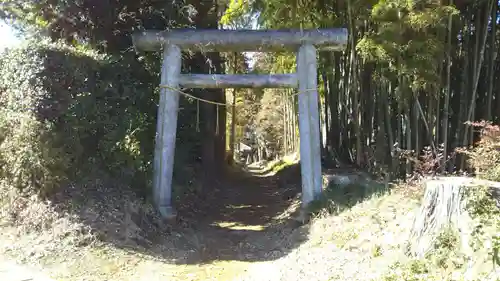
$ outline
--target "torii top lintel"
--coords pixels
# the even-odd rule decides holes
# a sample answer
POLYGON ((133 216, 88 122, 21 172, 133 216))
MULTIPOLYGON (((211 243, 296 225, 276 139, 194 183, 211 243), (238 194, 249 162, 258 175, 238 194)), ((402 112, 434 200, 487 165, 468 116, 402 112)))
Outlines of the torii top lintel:
POLYGON ((202 51, 241 52, 250 51, 296 51, 301 44, 312 44, 319 50, 340 51, 346 48, 348 36, 347 29, 343 28, 337 28, 335 29, 282 30, 226 30, 204 29, 175 29, 164 31, 155 31, 153 30, 138 32, 132 35, 134 45, 137 50, 146 51, 157 51, 161 49, 163 45, 168 44, 176 45, 185 50, 202 51))

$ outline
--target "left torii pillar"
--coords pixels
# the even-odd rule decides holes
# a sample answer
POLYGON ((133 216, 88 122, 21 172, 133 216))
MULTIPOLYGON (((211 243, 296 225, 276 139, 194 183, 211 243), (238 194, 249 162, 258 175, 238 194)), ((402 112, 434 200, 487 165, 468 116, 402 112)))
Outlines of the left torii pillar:
POLYGON ((176 213, 172 206, 172 181, 176 140, 177 123, 179 104, 179 81, 181 70, 181 49, 175 45, 169 44, 164 47, 163 52, 163 59, 161 75, 160 102, 159 100, 158 118, 156 131, 154 167, 153 189, 155 204, 162 217, 168 219, 175 218, 176 213))

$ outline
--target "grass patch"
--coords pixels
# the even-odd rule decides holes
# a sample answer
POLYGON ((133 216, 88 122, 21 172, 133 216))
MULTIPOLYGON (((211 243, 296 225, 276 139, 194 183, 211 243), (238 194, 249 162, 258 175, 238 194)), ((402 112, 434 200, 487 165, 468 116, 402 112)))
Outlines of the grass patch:
POLYGON ((314 216, 323 215, 334 215, 351 208, 357 204, 375 196, 379 196, 386 193, 388 191, 384 185, 376 182, 349 183, 345 185, 337 184, 331 184, 323 190, 321 197, 310 204, 307 211, 314 216))
POLYGON ((418 209, 418 201, 404 196, 401 192, 375 194, 337 214, 322 213, 312 220, 309 238, 313 246, 320 252, 324 250, 331 253, 325 254, 326 258, 319 258, 319 260, 339 265, 335 271, 326 273, 329 279, 320 280, 376 280, 385 275, 391 265, 398 261, 405 259, 403 250, 411 229, 414 210, 418 209), (329 261, 327 257, 331 255, 339 255, 334 261, 329 261))
POLYGON ((285 158, 269 162, 263 167, 254 168, 250 167, 249 168, 251 171, 261 175, 271 176, 277 174, 282 171, 299 163, 300 162, 292 157, 285 157, 285 158))
MULTIPOLYGON (((402 190, 392 189, 390 193, 380 185, 360 185, 353 184, 344 186, 332 185, 313 211, 318 215, 309 224, 298 229, 307 231, 307 239, 296 252, 288 254, 281 259, 255 263, 233 260, 217 260, 202 264, 178 264, 173 260, 169 260, 109 244, 91 236, 91 243, 81 244, 76 237, 84 237, 80 228, 68 227, 76 224, 70 220, 49 216, 41 222, 33 219, 55 212, 41 206, 22 212, 22 206, 36 206, 31 202, 20 203, 16 219, 19 224, 29 224, 29 231, 20 230, 19 226, 12 223, 0 229, 0 252, 21 262, 40 265, 46 273, 59 280, 87 280, 91 281, 114 280, 189 280, 193 281, 210 280, 262 280, 262 278, 239 279, 244 271, 253 276, 264 273, 264 277, 272 276, 273 271, 302 271, 317 272, 318 279, 313 278, 308 280, 381 280, 385 281, 398 280, 408 281, 431 280, 462 280, 456 276, 463 275, 467 260, 457 249, 457 234, 450 229, 446 229, 437 237, 432 253, 420 260, 404 257, 404 250, 414 217, 413 213, 419 205, 418 198, 409 197, 402 190)), ((149 246, 164 251, 181 251, 176 248, 182 242, 176 240, 167 245, 153 244, 149 246)), ((198 233, 200 237, 199 243, 203 247, 205 233, 198 233)), ((141 232, 134 232, 134 237, 149 238, 141 232)), ((484 198, 475 198, 480 206, 486 204, 484 198)), ((240 225, 224 224, 228 228, 240 228, 240 225)), ((288 237, 297 232, 275 234, 288 237)), ((234 209, 248 207, 243 205, 228 206, 234 209)), ((119 224, 119 221, 107 221, 106 225, 119 224)), ((116 202, 111 205, 118 207, 121 202, 116 202)), ((200 251, 200 247, 186 250, 200 251)), ((479 276, 477 280, 491 280, 479 276)), ((113 193, 107 197, 119 198, 113 193)), ((287 275, 299 277, 300 273, 287 275)), ((172 239, 178 236, 172 232, 172 239)), ((495 218, 494 213, 487 218, 495 218)), ((485 209, 477 208, 478 213, 485 209)), ((106 200, 108 205, 114 201, 106 200)))
POLYGON ((386 281, 400 280, 405 281, 436 280, 456 280, 457 276, 463 276, 464 272, 464 266, 467 261, 466 257, 456 249, 460 249, 458 233, 452 227, 447 227, 442 230, 435 240, 433 249, 427 254, 425 258, 419 259, 412 259, 405 263, 397 262, 390 268, 390 272, 385 275, 381 280, 386 281))
MULTIPOLYGON (((33 266, 52 278, 59 281, 68 281, 85 280, 90 281, 117 280, 168 280, 177 281, 232 280, 248 268, 250 262, 236 261, 215 261, 205 264, 178 264, 172 259, 166 259, 133 249, 139 247, 135 244, 139 233, 133 233, 132 224, 127 227, 124 232, 104 234, 102 229, 91 229, 70 215, 58 213, 50 203, 42 201, 35 197, 31 198, 11 200, 2 197, 4 202, 0 206, 0 256, 19 263, 33 266), (119 247, 113 243, 106 242, 110 236, 121 236, 114 238, 123 240, 123 246, 119 247)), ((176 248, 181 239, 180 234, 173 233, 166 244, 154 244, 148 247, 158 248, 165 252, 176 251, 178 256, 182 256, 182 251, 199 251, 199 249, 191 249, 176 248)), ((107 229, 111 232, 115 231, 115 227, 126 224, 126 222, 108 221, 107 229)), ((122 210, 114 210, 113 215, 119 215, 122 210)), ((96 210, 87 210, 91 212, 96 210)))
POLYGON ((444 226, 436 237, 431 249, 424 258, 412 258, 406 262, 396 262, 380 280, 386 281, 399 280, 407 281, 436 280, 487 280, 496 281, 500 280, 500 273, 498 269, 500 248, 498 243, 500 227, 500 211, 495 200, 490 195, 486 187, 465 189, 465 198, 467 211, 473 220, 472 231, 468 233, 461 233, 452 225, 444 226), (465 246, 462 241, 467 241, 469 247, 465 246))
POLYGON ((286 168, 295 164, 297 163, 295 162, 290 161, 288 162, 284 160, 282 160, 280 161, 271 167, 270 172, 275 173, 277 173, 286 168))
MULTIPOLYGON (((347 271, 343 272, 342 259, 363 271, 379 271, 385 268, 385 263, 398 257, 388 243, 395 239, 385 239, 383 231, 388 230, 396 237, 405 237, 398 233, 406 228, 401 222, 408 220, 403 216, 415 206, 396 193, 386 196, 373 196, 337 215, 330 215, 314 219, 308 227, 309 234, 308 240, 301 245, 299 257, 292 258, 286 263, 271 261, 256 263, 232 260, 222 261, 218 260, 204 264, 177 264, 172 260, 167 260, 124 248, 118 248, 113 245, 100 241, 84 246, 60 243, 62 240, 52 235, 55 226, 49 223, 45 227, 29 232, 17 232, 17 226, 5 227, 0 235, 0 251, 19 261, 30 264, 39 264, 43 271, 57 280, 71 281, 76 280, 100 281, 105 280, 189 280, 193 281, 210 280, 228 281, 233 280, 262 280, 258 279, 239 279, 242 273, 246 271, 252 275, 262 273, 258 270, 260 263, 268 270, 279 268, 280 264, 287 268, 300 268, 304 266, 296 262, 317 254, 338 256, 340 263, 333 263, 336 277, 331 280, 353 280, 347 271), (378 265, 372 269, 370 263, 376 260, 384 261, 383 265, 378 265), (396 208, 403 202, 407 203, 400 208, 396 208)), ((165 245, 152 244, 156 248, 161 248, 161 251, 171 251, 177 246, 173 244, 165 245)), ((314 268, 314 272, 323 270, 324 264, 316 262, 319 268, 314 268)), ((79 237, 79 233, 69 233, 68 237, 79 237)), ((32 212, 33 216, 43 212, 32 212)), ((178 246, 179 241, 172 241, 178 246)), ((285 232, 281 235, 291 236, 285 232)), ((47 214, 53 211, 42 211, 47 214)), ((303 263, 309 267, 311 263, 303 263)))

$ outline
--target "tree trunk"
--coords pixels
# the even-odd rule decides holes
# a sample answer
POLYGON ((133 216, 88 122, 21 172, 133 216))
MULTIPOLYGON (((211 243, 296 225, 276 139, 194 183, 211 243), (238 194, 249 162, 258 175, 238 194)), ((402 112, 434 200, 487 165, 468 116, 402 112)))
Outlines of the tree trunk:
POLYGON ((491 19, 495 21, 495 24, 492 24, 491 31, 489 46, 489 50, 488 71, 489 77, 487 94, 486 107, 487 107, 486 112, 486 120, 492 121, 492 109, 493 91, 495 82, 494 80, 495 72, 494 68, 496 61, 496 56, 497 52, 496 47, 496 19, 498 18, 497 13, 498 9, 498 5, 495 4, 491 12, 491 19))
MULTIPOLYGON (((488 7, 485 11, 486 15, 483 22, 483 26, 481 28, 483 34, 481 38, 478 37, 479 33, 480 32, 476 33, 476 49, 475 54, 472 91, 472 95, 468 112, 467 116, 467 120, 472 121, 471 118, 473 118, 476 105, 477 95, 477 89, 481 71, 482 65, 484 59, 484 55, 488 30, 488 19, 492 9, 495 2, 495 0, 492 0, 487 3, 488 7), (481 44, 479 47, 479 43, 481 44)), ((469 138, 467 137, 468 129, 470 127, 466 127, 464 136, 463 141, 464 146, 469 143, 469 138)), ((478 8, 478 15, 480 15, 480 11, 478 8)), ((476 24, 479 25, 479 23, 476 24)))
POLYGON ((331 152, 331 143, 330 139, 331 135, 329 132, 330 132, 330 123, 329 121, 330 117, 329 112, 330 102, 329 104, 330 89, 328 81, 328 77, 325 71, 327 67, 325 62, 325 65, 323 66, 323 70, 321 73, 322 78, 323 82, 324 96, 324 123, 326 135, 325 140, 325 142, 323 154, 328 161, 329 161, 332 155, 331 152))
POLYGON ((355 50, 356 46, 355 42, 355 36, 356 32, 354 19, 352 15, 352 9, 350 0, 347 1, 348 7, 347 7, 350 26, 351 30, 349 38, 351 39, 350 46, 350 76, 349 85, 351 85, 349 93, 352 98, 352 111, 354 132, 356 157, 355 156, 356 165, 361 168, 362 162, 363 150, 361 141, 362 137, 362 133, 360 127, 359 97, 358 80, 357 70, 358 68, 357 66, 358 62, 356 58, 356 54, 355 50))
MULTIPOLYGON (((216 105, 202 102, 201 108, 204 124, 202 134, 203 136, 202 145, 203 185, 206 192, 214 185, 216 179, 222 175, 225 167, 226 129, 226 108, 221 106, 218 110, 216 105)), ((192 19, 193 23, 197 28, 218 29, 218 25, 220 13, 218 3, 214 0, 208 1, 189 1, 185 4, 190 4, 196 9, 197 13, 192 19)), ((223 73, 223 65, 221 57, 219 53, 207 53, 206 56, 200 53, 195 53, 189 65, 197 66, 201 68, 203 73, 223 73)), ((198 91, 205 99, 221 103, 225 103, 225 97, 224 90, 220 89, 207 89, 202 91, 198 91)))
MULTIPOLYGON (((441 172, 447 171, 446 170, 445 164, 448 157, 448 146, 449 148, 448 142, 449 124, 448 126, 449 118, 449 103, 451 92, 450 82, 451 80, 451 59, 452 27, 452 16, 450 15, 448 19, 448 31, 446 53, 446 58, 447 64, 446 69, 446 87, 444 103, 443 108, 443 123, 442 134, 443 134, 442 138, 444 146, 443 149, 443 157, 441 165, 441 172)), ((450 0, 450 5, 453 5, 453 0, 450 0)))

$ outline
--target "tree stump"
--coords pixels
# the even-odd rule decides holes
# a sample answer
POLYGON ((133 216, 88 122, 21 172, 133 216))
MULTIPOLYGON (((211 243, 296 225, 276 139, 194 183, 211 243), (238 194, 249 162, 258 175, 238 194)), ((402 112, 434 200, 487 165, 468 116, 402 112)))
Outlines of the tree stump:
POLYGON ((471 217, 469 216, 465 207, 464 196, 464 189, 482 186, 488 186, 492 195, 496 200, 498 207, 500 202, 500 183, 496 182, 482 180, 466 177, 440 177, 424 181, 425 188, 425 192, 421 208, 415 218, 410 235, 409 242, 407 250, 409 255, 419 258, 423 258, 433 246, 437 237, 444 227, 450 226, 459 231, 462 250, 466 253, 470 253, 469 238, 472 231, 471 217))

